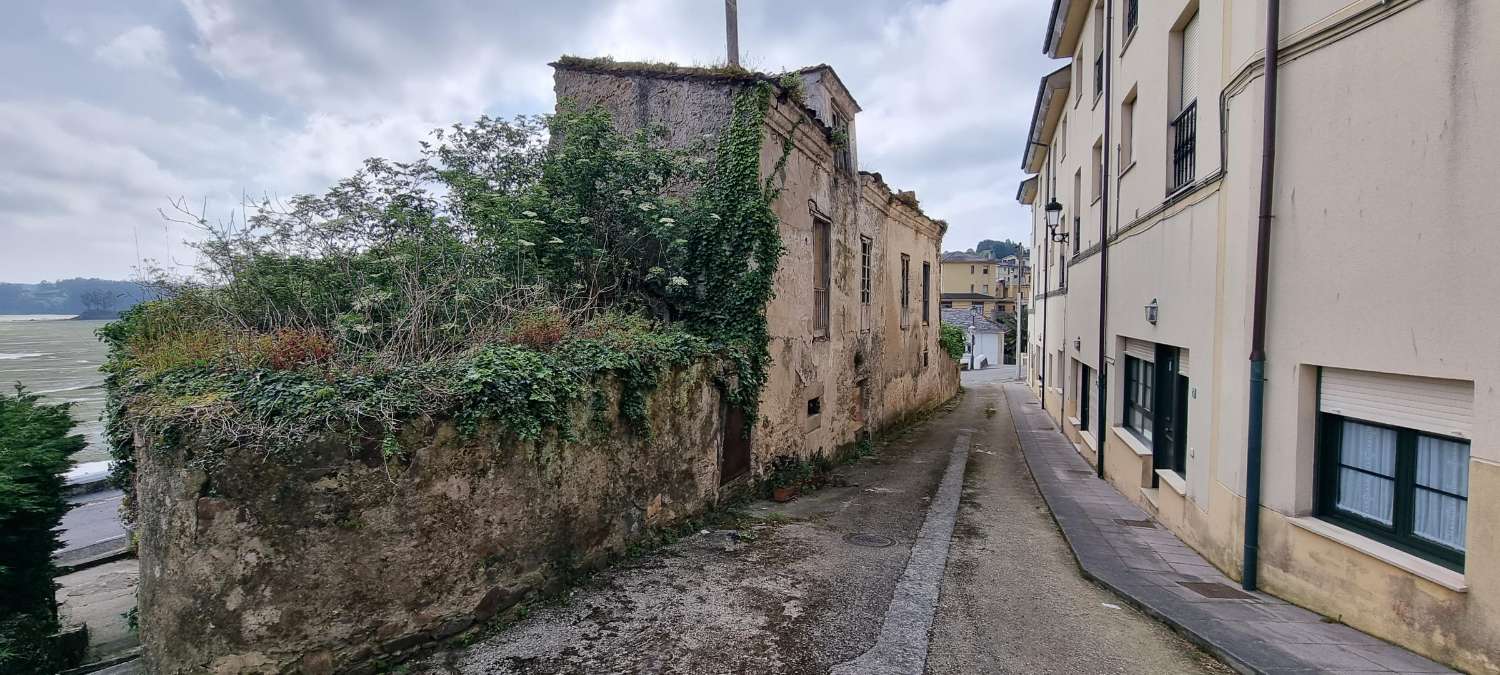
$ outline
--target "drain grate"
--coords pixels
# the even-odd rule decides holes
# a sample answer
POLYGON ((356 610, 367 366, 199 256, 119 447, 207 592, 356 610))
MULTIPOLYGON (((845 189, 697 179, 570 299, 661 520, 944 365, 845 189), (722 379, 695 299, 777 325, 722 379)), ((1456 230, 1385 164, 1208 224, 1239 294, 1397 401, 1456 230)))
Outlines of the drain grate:
POLYGON ((1220 599, 1254 600, 1254 596, 1224 584, 1215 582, 1177 582, 1182 586, 1207 598, 1220 599))
POLYGON ((844 542, 854 545, 864 547, 879 548, 888 547, 894 545, 895 541, 891 538, 879 535, 867 533, 851 533, 844 537, 844 542))
POLYGON ((1144 520, 1118 519, 1118 518, 1113 521, 1120 525, 1131 527, 1149 529, 1155 529, 1156 525, 1150 520, 1144 520))

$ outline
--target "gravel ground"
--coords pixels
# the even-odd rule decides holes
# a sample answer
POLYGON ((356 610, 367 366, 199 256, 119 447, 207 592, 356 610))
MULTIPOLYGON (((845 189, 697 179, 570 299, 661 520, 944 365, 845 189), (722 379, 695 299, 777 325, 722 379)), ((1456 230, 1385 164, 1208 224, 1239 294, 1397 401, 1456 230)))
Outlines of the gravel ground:
POLYGON ((827 673, 841 664, 867 669, 873 645, 926 650, 926 670, 933 673, 1043 672, 1228 672, 1164 627, 1129 609, 1110 609, 1112 595, 1083 579, 1030 480, 1006 414, 996 372, 980 371, 984 377, 952 409, 884 442, 877 456, 839 468, 836 484, 787 504, 753 503, 742 529, 700 533, 636 561, 613 568, 572 592, 564 602, 538 608, 521 622, 470 644, 430 655, 409 670, 422 673, 827 673), (945 469, 967 456, 961 501, 938 493, 945 469), (891 626, 932 626, 929 635, 906 635, 891 626), (953 540, 932 538, 957 516, 953 540), (940 584, 935 604, 923 584, 940 584))

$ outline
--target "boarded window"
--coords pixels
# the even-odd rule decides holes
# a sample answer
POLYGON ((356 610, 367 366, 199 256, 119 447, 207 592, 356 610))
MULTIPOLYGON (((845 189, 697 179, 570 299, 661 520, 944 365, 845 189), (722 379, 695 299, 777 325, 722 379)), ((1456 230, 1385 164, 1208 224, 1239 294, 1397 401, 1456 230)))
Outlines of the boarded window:
POLYGON ((900 316, 901 328, 908 328, 910 324, 909 314, 910 298, 910 258, 908 254, 901 254, 900 277, 900 316))
POLYGON ((931 268, 929 262, 922 262, 922 323, 926 326, 929 322, 930 312, 931 268))
POLYGON ((870 304, 872 289, 872 239, 861 236, 861 257, 860 303, 866 305, 870 304))
POLYGON ((827 336, 829 327, 829 292, 831 275, 830 223, 826 220, 815 217, 813 223, 813 278, 814 300, 814 334, 827 336))

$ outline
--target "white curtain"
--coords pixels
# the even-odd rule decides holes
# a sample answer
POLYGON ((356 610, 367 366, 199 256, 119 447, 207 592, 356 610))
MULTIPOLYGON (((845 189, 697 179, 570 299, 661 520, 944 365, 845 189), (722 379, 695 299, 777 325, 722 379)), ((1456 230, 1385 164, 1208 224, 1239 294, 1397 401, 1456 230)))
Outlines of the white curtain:
POLYGON ((1469 457, 1468 443, 1423 436, 1418 436, 1417 446, 1413 532, 1418 536, 1461 551, 1465 550, 1466 524, 1466 505, 1469 457))
POLYGON ((1397 449, 1397 431, 1345 420, 1343 425, 1340 452, 1339 486, 1337 505, 1340 509, 1366 517, 1386 525, 1393 524, 1394 495, 1397 449), (1357 471, 1346 467, 1356 467, 1364 471, 1357 471))

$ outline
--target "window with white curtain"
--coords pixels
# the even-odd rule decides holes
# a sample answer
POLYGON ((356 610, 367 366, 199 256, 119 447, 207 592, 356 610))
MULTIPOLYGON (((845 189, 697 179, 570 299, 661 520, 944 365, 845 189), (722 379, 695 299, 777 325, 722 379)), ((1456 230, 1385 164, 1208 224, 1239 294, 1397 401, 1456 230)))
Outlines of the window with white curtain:
POLYGON ((1471 383, 1331 369, 1323 369, 1320 390, 1319 516, 1401 549, 1462 571, 1466 549, 1468 481, 1470 453, 1467 425, 1460 424, 1465 403, 1473 401, 1471 383), (1422 410, 1442 410, 1441 414, 1423 416, 1422 410))

